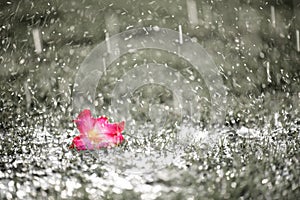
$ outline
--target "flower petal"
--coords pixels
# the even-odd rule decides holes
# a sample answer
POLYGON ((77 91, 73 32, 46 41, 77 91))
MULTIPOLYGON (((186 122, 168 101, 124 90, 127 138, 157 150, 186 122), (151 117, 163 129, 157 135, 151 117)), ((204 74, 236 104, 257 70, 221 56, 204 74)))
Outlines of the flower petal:
POLYGON ((93 145, 90 140, 86 137, 81 135, 74 137, 72 144, 69 148, 73 149, 82 150, 92 150, 99 145, 93 145))
POLYGON ((86 109, 82 111, 74 121, 79 129, 80 135, 75 137, 70 148, 75 148, 78 150, 88 150, 99 149, 105 147, 114 146, 120 144, 124 139, 122 132, 125 126, 125 122, 123 121, 119 123, 109 123, 108 118, 103 116, 98 118, 92 118, 91 111, 86 109))
POLYGON ((123 121, 119 123, 115 123, 99 124, 95 124, 95 128, 96 126, 100 131, 101 129, 101 133, 109 136, 114 136, 120 133, 124 130, 125 124, 125 122, 123 121))
POLYGON ((87 149, 86 146, 83 141, 82 141, 80 136, 77 136, 73 139, 72 144, 70 147, 72 149, 82 150, 86 150, 87 149))
POLYGON ((86 109, 87 110, 83 110, 74 121, 76 124, 79 131, 82 135, 86 135, 89 130, 93 129, 94 125, 96 121, 91 115, 91 111, 86 109))
POLYGON ((112 142, 117 145, 123 142, 124 138, 122 134, 121 133, 118 135, 113 137, 113 138, 112 142))
POLYGON ((104 116, 100 116, 102 117, 96 119, 97 123, 102 124, 108 123, 108 118, 104 116))
POLYGON ((119 123, 107 124, 103 129, 105 135, 107 140, 114 144, 120 144, 124 139, 122 134, 120 133, 124 130, 125 122, 123 121, 119 123))

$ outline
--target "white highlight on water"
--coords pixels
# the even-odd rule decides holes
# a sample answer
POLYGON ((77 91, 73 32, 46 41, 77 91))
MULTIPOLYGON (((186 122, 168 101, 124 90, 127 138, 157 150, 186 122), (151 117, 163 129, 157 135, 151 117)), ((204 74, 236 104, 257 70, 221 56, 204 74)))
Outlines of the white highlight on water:
POLYGON ((104 56, 102 59, 104 68, 104 72, 103 72, 106 77, 106 60, 104 56))
POLYGON ((300 52, 300 34, 298 28, 296 31, 296 39, 297 51, 300 52))
POLYGON ((187 5, 187 10, 189 21, 192 26, 195 26, 199 24, 198 17, 197 7, 196 2, 195 0, 188 0, 186 1, 187 5))
POLYGON ((32 30, 33 39, 34 41, 35 51, 38 55, 39 54, 42 52, 42 42, 40 29, 36 28, 32 30))
POLYGON ((274 115, 274 123, 275 127, 280 127, 281 123, 279 122, 279 118, 280 116, 278 112, 277 111, 274 115))
POLYGON ((183 40, 182 29, 182 25, 179 25, 179 44, 183 44, 183 40))
POLYGON ((29 111, 32 100, 31 102, 31 95, 29 90, 27 81, 25 81, 24 84, 24 90, 26 102, 26 109, 29 111))
POLYGON ((107 31, 105 34, 105 38, 107 49, 107 51, 110 55, 111 53, 111 47, 109 39, 109 34, 107 31))
POLYGON ((270 72, 270 64, 271 63, 267 62, 267 78, 268 82, 272 82, 270 72))
POLYGON ((271 6, 271 22, 273 27, 275 28, 276 26, 275 13, 275 7, 273 6, 271 6))

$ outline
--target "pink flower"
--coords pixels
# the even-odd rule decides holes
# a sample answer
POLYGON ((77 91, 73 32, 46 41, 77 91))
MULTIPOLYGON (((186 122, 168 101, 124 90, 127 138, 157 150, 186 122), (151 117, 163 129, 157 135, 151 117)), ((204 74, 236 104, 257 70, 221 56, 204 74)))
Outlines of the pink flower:
POLYGON ((72 144, 69 148, 75 148, 78 150, 88 150, 101 149, 99 148, 114 146, 120 144, 124 139, 122 133, 123 129, 124 131, 125 122, 123 121, 119 123, 109 123, 107 117, 93 118, 91 115, 91 111, 87 109, 82 111, 74 121, 75 122, 80 133, 80 135, 76 136, 73 140, 72 144))

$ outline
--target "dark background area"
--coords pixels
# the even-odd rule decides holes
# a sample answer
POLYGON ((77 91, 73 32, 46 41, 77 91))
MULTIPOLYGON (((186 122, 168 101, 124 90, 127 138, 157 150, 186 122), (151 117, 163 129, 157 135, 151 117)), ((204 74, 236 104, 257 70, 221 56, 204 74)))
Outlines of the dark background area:
POLYGON ((0 21, 1 53, 0 60, 2 124, 6 118, 4 114, 17 112, 17 108, 22 110, 45 107, 50 108, 60 106, 66 107, 71 102, 70 98, 75 75, 81 62, 94 46, 105 39, 105 31, 112 35, 130 28, 149 26, 158 26, 177 30, 180 24, 183 28, 183 33, 195 38, 209 53, 217 64, 224 69, 224 82, 234 96, 258 95, 265 91, 273 90, 287 92, 297 96, 299 89, 300 58, 296 42, 296 31, 299 27, 300 13, 299 3, 295 0, 291 1, 232 0, 228 1, 196 1, 198 14, 198 20, 196 24, 191 22, 188 16, 186 1, 93 1, 31 1, 24 0, 20 1, 0 1, 0 21), (41 36, 43 49, 41 53, 36 54, 33 38, 33 29, 39 29, 41 36), (271 10, 272 5, 275 11, 275 21, 273 26, 271 10), (270 76, 268 82, 267 66, 270 76))

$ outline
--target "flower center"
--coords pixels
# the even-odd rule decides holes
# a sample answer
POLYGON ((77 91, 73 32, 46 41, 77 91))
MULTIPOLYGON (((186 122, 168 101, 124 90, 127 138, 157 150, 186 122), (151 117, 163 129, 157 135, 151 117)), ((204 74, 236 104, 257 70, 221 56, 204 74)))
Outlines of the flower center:
POLYGON ((87 132, 88 137, 91 142, 98 143, 102 140, 99 134, 96 130, 92 129, 87 132))

